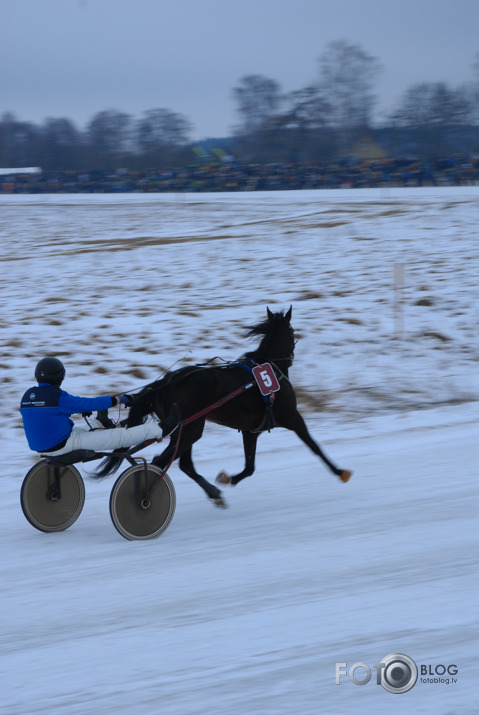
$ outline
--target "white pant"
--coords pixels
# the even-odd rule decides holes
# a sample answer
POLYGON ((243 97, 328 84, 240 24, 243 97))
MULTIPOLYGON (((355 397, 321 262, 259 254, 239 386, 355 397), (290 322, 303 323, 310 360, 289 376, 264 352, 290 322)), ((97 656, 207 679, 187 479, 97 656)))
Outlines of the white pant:
POLYGON ((158 423, 151 421, 141 425, 129 428, 123 428, 101 429, 90 431, 80 427, 73 427, 72 431, 65 445, 60 449, 53 452, 48 452, 45 456, 59 456, 77 450, 109 451, 114 449, 134 446, 138 445, 147 440, 154 439, 161 442, 162 436, 162 429, 158 423))

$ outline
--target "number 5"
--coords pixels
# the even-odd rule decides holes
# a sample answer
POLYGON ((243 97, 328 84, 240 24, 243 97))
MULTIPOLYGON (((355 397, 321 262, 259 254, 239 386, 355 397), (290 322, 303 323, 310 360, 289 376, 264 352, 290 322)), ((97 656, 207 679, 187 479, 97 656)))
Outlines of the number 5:
POLYGON ((268 388, 272 386, 272 381, 270 375, 269 375, 267 370, 264 370, 260 372, 260 374, 261 378, 265 387, 268 388))

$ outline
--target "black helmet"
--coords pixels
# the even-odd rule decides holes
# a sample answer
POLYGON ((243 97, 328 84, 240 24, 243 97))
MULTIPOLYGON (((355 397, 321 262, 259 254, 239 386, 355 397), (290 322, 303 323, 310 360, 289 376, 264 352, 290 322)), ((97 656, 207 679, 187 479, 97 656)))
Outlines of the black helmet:
POLYGON ((44 382, 59 386, 62 382, 65 376, 65 369, 61 361, 53 357, 46 357, 39 361, 35 370, 35 378, 39 383, 44 382))

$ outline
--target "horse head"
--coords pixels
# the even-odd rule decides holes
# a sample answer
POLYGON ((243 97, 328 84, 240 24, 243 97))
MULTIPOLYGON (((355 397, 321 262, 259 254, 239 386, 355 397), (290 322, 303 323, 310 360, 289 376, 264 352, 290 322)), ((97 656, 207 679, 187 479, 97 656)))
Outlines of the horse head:
POLYGON ((270 361, 279 363, 286 369, 293 364, 295 343, 294 330, 291 325, 292 307, 286 312, 272 312, 267 306, 267 319, 250 328, 247 334, 248 337, 259 335, 263 336, 261 343, 254 353, 248 353, 248 356, 254 354, 258 360, 265 361, 270 361))

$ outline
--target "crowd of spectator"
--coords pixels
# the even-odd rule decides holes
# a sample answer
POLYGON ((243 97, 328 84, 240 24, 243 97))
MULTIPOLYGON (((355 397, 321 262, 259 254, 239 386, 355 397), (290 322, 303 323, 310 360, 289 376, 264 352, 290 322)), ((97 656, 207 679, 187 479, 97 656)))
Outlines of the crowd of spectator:
POLYGON ((183 168, 141 171, 118 170, 90 171, 41 171, 20 173, 16 170, 0 175, 0 190, 2 194, 41 193, 107 193, 130 192, 218 192, 305 189, 315 189, 434 186, 479 185, 479 154, 454 156, 431 161, 421 161, 414 158, 390 158, 377 161, 360 161, 351 159, 324 166, 318 164, 282 163, 265 165, 231 162, 206 161, 183 168))

